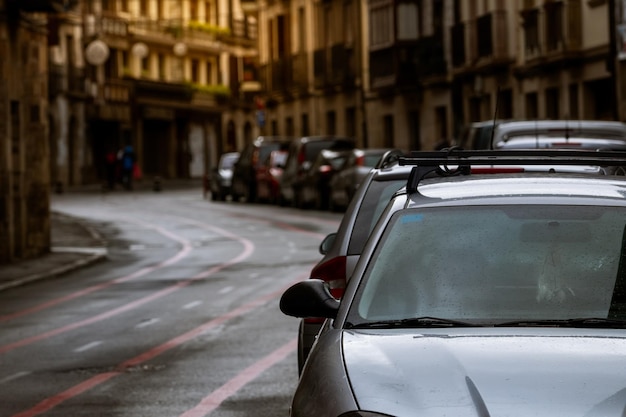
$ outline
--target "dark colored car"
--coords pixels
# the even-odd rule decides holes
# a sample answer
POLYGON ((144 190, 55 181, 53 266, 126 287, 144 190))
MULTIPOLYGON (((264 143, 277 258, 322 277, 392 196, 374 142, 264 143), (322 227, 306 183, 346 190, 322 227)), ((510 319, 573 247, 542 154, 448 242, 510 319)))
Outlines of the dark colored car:
POLYGON ((320 152, 315 160, 303 177, 302 181, 299 204, 300 208, 314 208, 318 210, 329 210, 330 183, 334 176, 343 166, 353 151, 348 150, 338 151, 325 149, 320 152))
POLYGON ((302 181, 305 175, 319 154, 323 149, 336 150, 350 150, 355 148, 355 142, 353 138, 330 136, 310 136, 297 138, 292 141, 289 147, 287 160, 284 169, 280 184, 280 205, 287 205, 300 206, 302 181))
MULTIPOLYGON (((411 171, 410 167, 398 166, 396 151, 389 151, 383 156, 375 167, 368 173, 345 212, 337 232, 329 234, 322 242, 320 246, 320 252, 323 256, 310 273, 310 278, 322 279, 328 283, 334 297, 341 298, 347 282, 356 264, 370 233, 383 210, 395 192, 404 186, 411 171)), ((320 317, 307 317, 301 321, 298 333, 298 369, 301 370, 324 320, 320 317)))
POLYGON ((242 198, 247 202, 255 202, 257 198, 256 179, 257 171, 263 162, 272 151, 287 149, 292 138, 280 136, 260 136, 244 147, 237 162, 235 164, 233 170, 232 188, 233 200, 237 201, 242 198))
POLYGON ((415 153, 399 163, 414 166, 405 187, 390 200, 370 235, 341 300, 333 298, 327 281, 312 279, 297 283, 283 294, 280 304, 282 312, 297 317, 327 317, 304 367, 291 405, 291 416, 477 416, 622 416, 626 407, 624 380, 626 369, 626 179, 622 177, 547 172, 474 174, 474 168, 508 165, 518 159, 520 165, 626 165, 626 153, 579 151, 573 157, 554 149, 519 157, 500 151, 487 157, 464 152, 415 153))
POLYGON ((281 150, 273 150, 257 170, 256 178, 257 184, 257 200, 274 204, 278 204, 279 194, 279 185, 287 155, 287 151, 281 150))
POLYGON ((332 178, 329 185, 329 209, 332 211, 338 211, 345 210, 359 187, 372 168, 376 166, 381 159, 381 157, 391 151, 395 152, 398 156, 404 154, 400 149, 381 148, 376 148, 374 149, 354 149, 343 166, 332 178))
POLYGON ((228 196, 231 195, 231 191, 233 167, 239 157, 239 153, 235 152, 229 152, 221 155, 217 165, 211 172, 210 183, 211 199, 215 201, 218 200, 225 201, 228 196))

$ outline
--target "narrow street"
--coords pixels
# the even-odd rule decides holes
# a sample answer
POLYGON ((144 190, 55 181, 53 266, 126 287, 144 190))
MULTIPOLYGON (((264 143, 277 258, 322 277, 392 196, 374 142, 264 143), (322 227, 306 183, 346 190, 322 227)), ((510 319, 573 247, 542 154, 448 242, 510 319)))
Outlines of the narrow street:
POLYGON ((105 193, 89 190, 53 196, 52 210, 81 219, 105 238, 108 254, 106 260, 56 279, 38 282, 0 292, 0 319, 4 329, 0 336, 0 416, 265 416, 286 416, 297 379, 295 351, 298 321, 281 314, 277 302, 283 290, 297 280, 306 279, 312 266, 319 260, 318 246, 324 236, 337 228, 341 214, 307 211, 264 205, 251 205, 228 202, 217 203, 204 199, 199 189, 191 187, 154 193, 146 190, 105 193))

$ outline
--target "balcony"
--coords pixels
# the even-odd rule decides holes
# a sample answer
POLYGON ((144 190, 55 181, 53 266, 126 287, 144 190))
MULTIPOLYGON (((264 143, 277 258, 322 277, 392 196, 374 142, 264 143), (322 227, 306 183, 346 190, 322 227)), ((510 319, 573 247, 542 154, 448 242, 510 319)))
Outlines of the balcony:
POLYGON ((508 42, 509 38, 507 28, 507 10, 497 10, 480 16, 469 24, 468 30, 470 34, 470 49, 466 55, 468 59, 466 60, 465 65, 470 70, 477 68, 480 70, 490 70, 509 65, 514 62, 514 58, 510 52, 508 42))
POLYGON ((314 51, 314 76, 315 80, 314 84, 316 89, 341 89, 348 90, 356 87, 357 69, 356 51, 342 43, 333 45, 329 48, 323 48, 314 51))
POLYGON ((304 52, 295 54, 291 57, 293 73, 293 84, 292 86, 294 90, 302 92, 306 92, 308 89, 308 82, 309 84, 308 75, 308 62, 309 62, 307 54, 304 52))
POLYGON ((69 11, 77 5, 78 0, 8 0, 8 3, 14 5, 22 11, 27 12, 54 13, 61 13, 69 11))
POLYGON ((465 37, 466 25, 463 23, 456 23, 451 29, 451 42, 452 62, 452 66, 456 68, 464 66, 466 62, 465 45, 465 37))
POLYGON ((524 51, 524 63, 516 69, 517 76, 523 76, 527 74, 532 74, 540 70, 564 66, 577 66, 584 57, 582 34, 582 0, 571 0, 566 3, 557 1, 545 3, 542 10, 538 7, 525 9, 520 12, 523 22, 525 46, 524 51))
POLYGON ((396 44, 386 48, 370 51, 370 72, 373 89, 416 89, 429 78, 447 75, 447 65, 445 60, 442 39, 435 37, 423 37, 416 42, 396 44))

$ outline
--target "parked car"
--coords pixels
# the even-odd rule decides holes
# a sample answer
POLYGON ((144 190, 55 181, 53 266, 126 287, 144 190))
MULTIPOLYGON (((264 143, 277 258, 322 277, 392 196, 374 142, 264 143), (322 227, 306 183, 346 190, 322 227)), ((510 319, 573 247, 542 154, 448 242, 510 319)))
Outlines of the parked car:
POLYGON ((512 121, 498 124, 493 133, 493 148, 498 149, 563 148, 582 149, 626 150, 626 123, 614 121, 586 120, 538 120, 536 121, 512 121))
POLYGON ((350 150, 356 148, 354 139, 345 137, 329 136, 309 136, 294 139, 289 146, 288 154, 280 184, 280 205, 287 205, 300 206, 300 193, 304 176, 317 156, 323 149, 338 150, 350 150))
POLYGON ((275 150, 270 152, 268 156, 258 168, 256 174, 256 178, 257 200, 274 204, 278 203, 279 195, 279 185, 287 155, 287 150, 275 150))
POLYGON ((225 201, 227 197, 231 195, 231 191, 233 167, 239 157, 239 153, 235 152, 229 152, 221 155, 218 162, 217 166, 213 168, 211 174, 209 182, 210 182, 211 199, 214 201, 218 200, 225 201))
POLYGON ((232 190, 233 198, 236 202, 242 198, 247 202, 255 202, 257 197, 256 180, 257 171, 262 163, 272 151, 287 149, 292 138, 280 136, 260 136, 244 147, 240 154, 240 156, 233 169, 232 190))
POLYGON ((335 174, 342 168, 352 151, 350 150, 335 150, 323 149, 303 176, 301 184, 300 198, 298 202, 300 208, 307 208, 311 207, 320 210, 328 210, 329 206, 330 184, 335 174))
POLYGON ((399 156, 403 154, 402 150, 387 148, 376 148, 374 149, 354 149, 343 166, 332 178, 329 185, 329 210, 334 211, 345 210, 361 183, 371 170, 381 159, 381 157, 391 151, 399 156))
MULTIPOLYGON (((322 242, 319 249, 323 257, 315 266, 310 273, 310 278, 322 279, 328 283, 334 297, 341 298, 347 282, 353 270, 362 251, 366 241, 378 218, 394 193, 405 185, 411 171, 410 167, 399 166, 396 152, 392 150, 385 154, 365 178, 350 203, 343 216, 337 232, 329 234, 322 242)), ((324 320, 320 317, 308 317, 301 320, 298 332, 298 370, 301 371, 312 346, 324 320)))
POLYGON ((499 119, 497 120, 488 120, 471 123, 462 130, 460 137, 453 145, 469 150, 492 149, 492 135, 495 127, 505 121, 499 119))
MULTIPOLYGON (((413 417, 417 415, 526 416, 535 415, 622 416, 626 405, 624 382, 626 361, 626 179, 619 177, 558 173, 474 175, 468 167, 492 166, 502 157, 472 157, 470 152, 438 156, 414 154, 400 164, 416 164, 405 188, 390 200, 369 238, 340 301, 332 296, 328 282, 310 278, 287 289, 279 301, 282 312, 295 317, 327 317, 304 367, 291 405, 291 416, 380 416, 413 417)), ((625 153, 579 152, 578 156, 562 159, 554 149, 525 159, 523 163, 553 164, 626 165, 625 153)))

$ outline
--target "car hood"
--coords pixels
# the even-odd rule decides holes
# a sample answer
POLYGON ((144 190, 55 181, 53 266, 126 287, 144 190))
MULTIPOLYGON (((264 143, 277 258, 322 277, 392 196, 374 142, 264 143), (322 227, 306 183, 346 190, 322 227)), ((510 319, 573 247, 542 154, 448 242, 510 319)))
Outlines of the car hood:
POLYGON ((626 415, 626 332, 621 330, 549 329, 507 329, 491 328, 466 330, 457 328, 453 334, 449 329, 419 329, 411 332, 393 330, 373 331, 344 331, 343 345, 346 370, 360 410, 384 412, 395 416, 520 416, 564 416, 605 417, 626 415))

